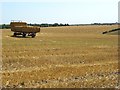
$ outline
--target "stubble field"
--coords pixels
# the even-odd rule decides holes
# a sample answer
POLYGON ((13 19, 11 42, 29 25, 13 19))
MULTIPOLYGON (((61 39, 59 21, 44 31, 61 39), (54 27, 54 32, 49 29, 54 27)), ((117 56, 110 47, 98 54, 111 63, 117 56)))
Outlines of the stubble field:
POLYGON ((1 70, 2 76, 2 81, 3 87, 13 87, 18 88, 20 87, 39 88, 86 88, 99 87, 97 88, 105 87, 114 88, 118 86, 118 35, 107 35, 102 34, 103 31, 112 30, 110 29, 117 28, 117 25, 109 25, 107 26, 73 26, 59 27, 55 27, 41 28, 41 32, 36 34, 38 35, 34 38, 28 37, 24 38, 20 37, 12 37, 12 33, 9 28, 9 30, 2 30, 2 72, 1 70))

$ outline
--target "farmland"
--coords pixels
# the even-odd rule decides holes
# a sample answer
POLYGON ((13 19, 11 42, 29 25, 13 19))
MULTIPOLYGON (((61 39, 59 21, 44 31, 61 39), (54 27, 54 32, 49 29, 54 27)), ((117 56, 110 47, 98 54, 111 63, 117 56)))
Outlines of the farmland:
POLYGON ((107 87, 114 88, 118 86, 118 35, 112 35, 102 34, 103 31, 111 30, 112 29, 117 28, 117 25, 98 26, 92 25, 94 26, 77 26, 55 27, 47 27, 41 28, 41 32, 36 34, 38 35, 34 38, 28 37, 24 38, 20 37, 12 37, 13 33, 9 30, 11 29, 6 30, 2 30, 2 72, 1 70, 2 76, 2 81, 3 87, 13 87, 17 88, 21 87, 40 88, 83 88, 87 87, 88 88, 97 87, 95 88, 107 87))

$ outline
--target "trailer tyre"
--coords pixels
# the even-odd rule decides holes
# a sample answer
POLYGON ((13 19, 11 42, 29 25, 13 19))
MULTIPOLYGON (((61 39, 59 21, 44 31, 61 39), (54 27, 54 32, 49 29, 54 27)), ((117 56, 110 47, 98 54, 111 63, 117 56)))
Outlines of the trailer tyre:
POLYGON ((14 32, 13 36, 14 36, 18 35, 14 32))
POLYGON ((23 37, 26 37, 26 33, 23 33, 23 37))
POLYGON ((34 33, 31 35, 32 37, 33 38, 37 35, 34 33))
POLYGON ((32 35, 32 38, 36 37, 34 36, 36 35, 32 35))

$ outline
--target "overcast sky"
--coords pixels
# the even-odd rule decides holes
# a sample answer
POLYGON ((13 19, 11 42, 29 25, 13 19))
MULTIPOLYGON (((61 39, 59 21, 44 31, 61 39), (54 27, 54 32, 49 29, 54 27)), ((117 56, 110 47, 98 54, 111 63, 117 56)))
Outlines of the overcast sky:
POLYGON ((61 23, 78 24, 82 24, 99 23, 113 23, 118 21, 118 4, 119 0, 1 0, 0 3, 0 19, 1 17, 0 23, 10 23, 11 20, 20 20, 25 21, 29 23, 61 23))

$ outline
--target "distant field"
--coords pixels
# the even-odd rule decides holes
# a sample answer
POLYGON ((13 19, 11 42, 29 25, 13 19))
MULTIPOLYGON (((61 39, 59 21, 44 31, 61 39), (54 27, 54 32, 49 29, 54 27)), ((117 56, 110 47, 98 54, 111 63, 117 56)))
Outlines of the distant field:
POLYGON ((16 87, 16 88, 20 87, 41 88, 49 88, 49 87, 53 88, 57 87, 60 88, 60 87, 65 88, 82 88, 86 87, 90 88, 95 87, 100 87, 98 88, 105 87, 114 88, 118 86, 118 51, 118 46, 117 48, 118 42, 118 35, 110 35, 102 34, 103 31, 108 31, 112 29, 117 28, 117 26, 113 25, 109 25, 107 26, 75 26, 57 27, 53 27, 41 28, 41 32, 36 34, 38 35, 34 38, 28 37, 24 38, 20 37, 12 37, 13 33, 9 30, 2 30, 2 58, 3 64, 2 79, 3 87, 16 87))

